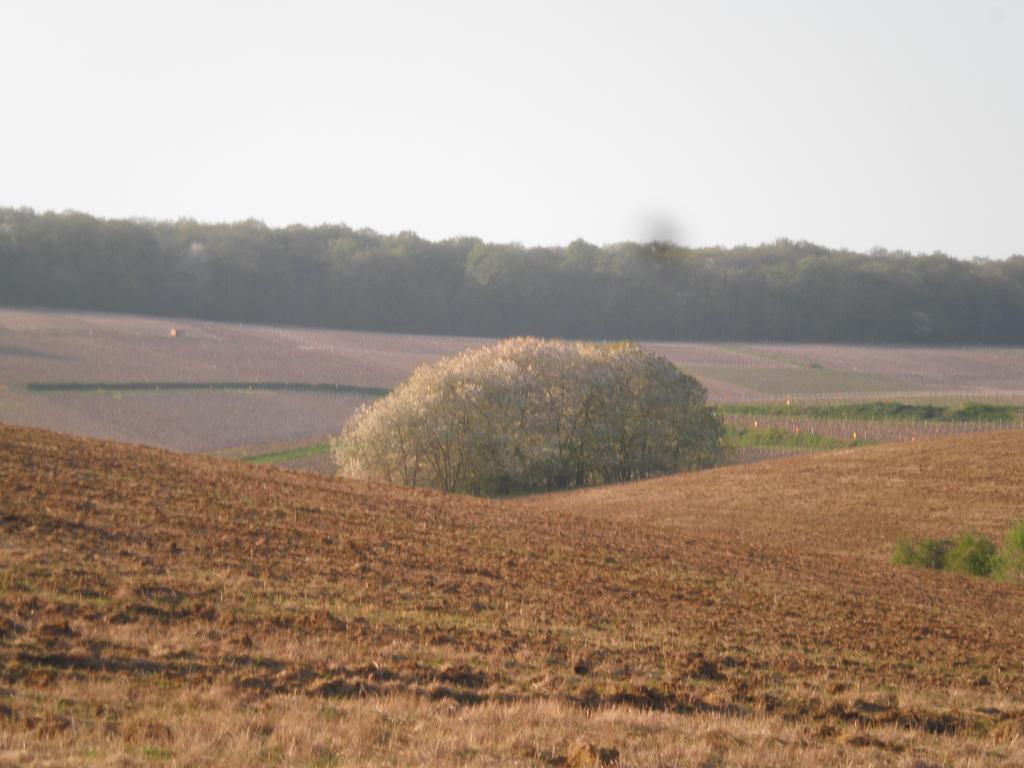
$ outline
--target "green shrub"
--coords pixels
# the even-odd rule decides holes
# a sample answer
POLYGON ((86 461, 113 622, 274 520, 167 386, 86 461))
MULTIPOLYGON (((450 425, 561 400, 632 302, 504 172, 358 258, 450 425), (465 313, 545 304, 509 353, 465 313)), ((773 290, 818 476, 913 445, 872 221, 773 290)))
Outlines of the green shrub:
POLYGON ((928 539, 918 542, 903 537, 897 543, 893 561, 896 565, 906 565, 941 570, 947 568, 947 559, 954 546, 954 542, 948 539, 928 539))
POLYGON ((1004 542, 1000 566, 1000 575, 1004 578, 1012 580, 1024 580, 1024 520, 1020 520, 1007 534, 1004 542))
POLYGON ((905 537, 897 540, 892 560, 894 564, 899 565, 910 566, 917 565, 916 552, 916 546, 914 541, 905 537))
POLYGON ((974 533, 965 533, 954 539, 928 539, 917 541, 903 537, 897 541, 893 556, 894 564, 958 572, 979 576, 990 576, 999 575, 1005 578, 1024 579, 1024 521, 1021 521, 1007 536, 1002 556, 991 539, 974 533))
POLYGON ((990 576, 997 571, 999 563, 999 557, 994 543, 986 537, 971 533, 965 533, 958 538, 946 556, 945 561, 945 568, 949 570, 967 573, 978 576, 990 576))

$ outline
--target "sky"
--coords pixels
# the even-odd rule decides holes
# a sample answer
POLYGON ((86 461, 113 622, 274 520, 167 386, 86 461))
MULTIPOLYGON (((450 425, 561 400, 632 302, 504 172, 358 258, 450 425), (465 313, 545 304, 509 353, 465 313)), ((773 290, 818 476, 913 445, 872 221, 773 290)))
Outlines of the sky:
POLYGON ((214 221, 261 219, 269 225, 340 223, 391 233, 410 229, 431 240, 462 235, 533 245, 663 239, 691 246, 754 244, 782 237, 865 251, 874 247, 999 258, 1024 252, 1024 0, 716 0, 341 2, 0 0, 0 205, 52 210, 74 209, 101 216, 214 221))

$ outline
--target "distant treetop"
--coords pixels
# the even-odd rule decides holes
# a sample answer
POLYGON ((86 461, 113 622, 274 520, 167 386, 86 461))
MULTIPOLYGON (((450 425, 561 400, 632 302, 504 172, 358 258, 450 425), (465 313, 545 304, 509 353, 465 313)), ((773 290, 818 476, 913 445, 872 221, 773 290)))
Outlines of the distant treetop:
POLYGON ((578 338, 917 344, 1024 344, 1024 255, 1007 259, 960 261, 940 253, 918 256, 876 248, 869 255, 783 239, 757 246, 686 248, 667 243, 619 243, 599 247, 579 239, 564 247, 527 248, 517 244, 494 244, 468 237, 429 242, 409 232, 389 236, 339 225, 270 227, 258 221, 221 224, 100 219, 76 212, 40 214, 28 209, 0 209, 0 304, 156 314, 229 321, 271 323, 366 330, 497 336, 529 334, 578 338))

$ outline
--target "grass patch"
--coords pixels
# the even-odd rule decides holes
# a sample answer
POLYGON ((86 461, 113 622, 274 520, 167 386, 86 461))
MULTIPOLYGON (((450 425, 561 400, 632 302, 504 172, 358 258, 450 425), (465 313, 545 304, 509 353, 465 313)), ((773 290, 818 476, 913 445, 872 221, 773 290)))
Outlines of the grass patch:
POLYGON ((329 442, 325 441, 291 449, 243 457, 242 461, 255 464, 276 463, 311 457, 328 453, 331 447, 329 442))
POLYGON ((731 448, 786 448, 823 451, 851 447, 858 444, 857 442, 844 440, 829 436, 804 432, 794 432, 776 428, 750 428, 727 426, 724 443, 731 448))
POLYGON ((25 385, 27 391, 39 393, 77 393, 86 394, 101 393, 179 391, 210 391, 289 392, 334 395, 351 395, 369 397, 382 397, 391 391, 385 388, 366 387, 343 384, 288 382, 204 382, 172 381, 168 382, 32 382, 25 385))
POLYGON ((840 403, 813 405, 758 404, 719 405, 718 410, 723 413, 756 416, 794 416, 823 419, 879 421, 938 422, 961 423, 965 422, 996 423, 1013 422, 1024 419, 1024 406, 1000 405, 970 402, 954 406, 875 401, 859 403, 840 403))
POLYGON ((1004 540, 1000 568, 1001 575, 1008 580, 1024 581, 1024 520, 1021 520, 1008 532, 1004 540))
POLYGON ((172 751, 156 747, 148 746, 142 748, 141 752, 142 756, 151 760, 169 760, 174 756, 172 751))

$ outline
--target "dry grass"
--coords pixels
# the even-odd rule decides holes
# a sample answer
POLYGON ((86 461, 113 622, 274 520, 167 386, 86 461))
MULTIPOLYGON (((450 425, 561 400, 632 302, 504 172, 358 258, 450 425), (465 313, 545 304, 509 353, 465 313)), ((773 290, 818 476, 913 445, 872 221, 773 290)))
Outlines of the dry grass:
POLYGON ((1023 585, 890 566, 892 546, 898 536, 943 536, 968 528, 997 537, 1024 511, 1024 435, 1020 431, 858 450, 500 503, 357 483, 0 426, 0 763, 398 765, 564 765, 578 737, 625 765, 1024 764, 1023 585))
POLYGON ((887 725, 814 725, 763 714, 741 717, 702 713, 683 715, 618 706, 586 710, 550 700, 461 706, 449 700, 433 701, 406 695, 334 700, 297 695, 245 696, 225 686, 166 686, 62 681, 44 696, 19 691, 5 701, 18 712, 25 730, 0 733, 0 765, 126 765, 487 766, 535 766, 611 764, 665 768, 672 766, 793 766, 846 765, 909 766, 945 765, 1020 764, 1024 761, 1024 740, 1019 733, 990 738, 943 736, 887 725), (580 745, 591 746, 591 763, 578 758, 580 745))

